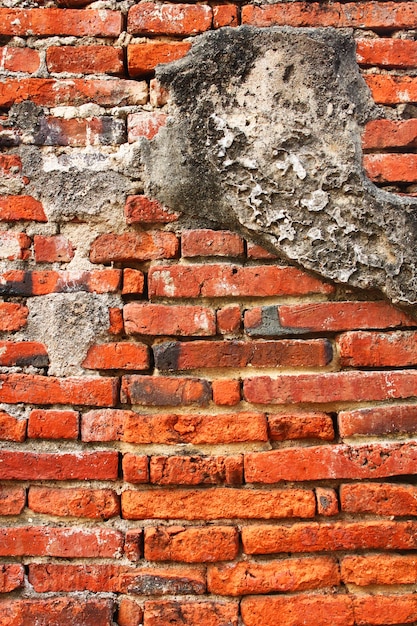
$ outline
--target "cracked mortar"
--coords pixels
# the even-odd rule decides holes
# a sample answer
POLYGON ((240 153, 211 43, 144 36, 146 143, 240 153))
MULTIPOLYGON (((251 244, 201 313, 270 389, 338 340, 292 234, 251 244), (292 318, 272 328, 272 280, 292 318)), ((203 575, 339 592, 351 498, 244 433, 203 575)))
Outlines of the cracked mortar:
POLYGON ((203 34, 184 59, 157 68, 157 75, 163 86, 169 88, 172 100, 169 122, 151 142, 142 141, 147 192, 173 210, 181 211, 191 219, 210 220, 222 228, 238 230, 290 260, 329 279, 361 288, 377 288, 396 303, 417 304, 416 214, 417 201, 378 190, 366 177, 361 164, 361 132, 365 123, 381 114, 373 102, 356 64, 354 40, 351 32, 328 29, 255 28, 242 27, 203 34))

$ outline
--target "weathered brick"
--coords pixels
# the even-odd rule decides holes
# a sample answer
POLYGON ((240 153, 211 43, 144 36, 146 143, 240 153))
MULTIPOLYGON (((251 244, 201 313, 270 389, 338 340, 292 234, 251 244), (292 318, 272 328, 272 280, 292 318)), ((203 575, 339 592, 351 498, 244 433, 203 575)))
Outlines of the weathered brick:
POLYGON ((174 258, 178 251, 178 238, 172 233, 156 231, 152 232, 149 231, 140 233, 125 233, 121 235, 109 234, 100 235, 92 244, 90 254, 90 260, 94 263, 124 262, 137 261, 145 261, 155 259, 174 258))
POLYGON ((21 626, 32 623, 35 615, 39 626, 61 626, 65 624, 69 626, 107 626, 112 622, 113 606, 113 601, 108 599, 89 599, 65 597, 50 597, 39 599, 7 599, 2 602, 2 615, 0 615, 0 626, 21 626))
POLYGON ((377 104, 383 104, 390 105, 417 101, 417 77, 388 75, 366 75, 365 80, 371 92, 373 98, 377 104))
POLYGON ((118 145, 126 141, 125 121, 109 116, 93 117, 89 119, 79 118, 71 118, 67 119, 49 116, 39 118, 39 131, 33 136, 33 144, 38 145, 65 146, 76 147, 90 145, 118 145))
POLYGON ((0 341, 0 366, 14 366, 21 367, 30 366, 42 368, 48 366, 49 360, 45 345, 41 343, 29 341, 25 342, 0 341))
POLYGON ((122 342, 117 343, 97 344, 90 347, 86 357, 82 364, 83 367, 89 369, 112 370, 122 369, 123 370, 145 370, 149 368, 150 363, 148 346, 140 343, 122 342))
POLYGON ((155 107, 161 107, 168 103, 169 97, 169 92, 167 88, 163 87, 157 79, 154 78, 150 80, 149 87, 149 96, 150 104, 155 107))
POLYGON ((125 411, 117 409, 100 409, 96 410, 92 410, 82 415, 81 420, 81 439, 86 442, 97 441, 116 441, 123 440, 125 428, 125 424, 128 420, 130 416, 135 419, 136 413, 129 411, 125 411))
POLYGON ((124 332, 124 328, 122 310, 118 308, 114 307, 109 307, 109 334, 114 335, 119 335, 124 332))
POLYGON ((263 490, 222 488, 202 489, 204 490, 180 489, 171 490, 161 489, 156 489, 149 491, 124 491, 122 495, 122 516, 127 519, 176 519, 193 520, 232 519, 236 518, 249 519, 274 519, 290 517, 313 517, 315 513, 315 499, 314 494, 311 490, 293 489, 279 489, 263 490))
POLYGON ((2 231, 0 234, 0 259, 9 260, 26 260, 29 258, 30 254, 31 239, 25 234, 6 231, 2 231))
POLYGON ((238 6, 233 4, 226 4, 224 5, 217 5, 213 6, 213 26, 215 29, 227 26, 234 27, 239 25, 239 19, 238 6))
POLYGON ((178 214, 161 205, 157 200, 151 199, 143 195, 132 195, 127 197, 125 208, 125 215, 127 224, 169 223, 177 220, 179 216, 178 214))
POLYGON ((19 564, 14 564, 2 563, 0 566, 0 593, 8 593, 17 589, 23 586, 25 573, 23 565, 19 564))
POLYGON ((149 271, 149 293, 151 297, 189 298, 206 297, 242 297, 251 296, 258 297, 292 295, 304 295, 312 293, 331 293, 335 288, 292 267, 268 266, 244 267, 231 265, 211 264, 197 265, 155 266, 149 271))
POLYGON ((206 229, 198 229, 194 230, 186 230, 182 233, 181 244, 182 257, 216 256, 225 257, 241 257, 244 253, 244 243, 242 239, 238 234, 228 231, 223 230, 218 231, 206 229))
POLYGON ((121 280, 121 270, 111 269, 87 271, 80 270, 56 271, 52 270, 36 271, 11 270, 0 274, 0 295, 7 296, 21 296, 44 295, 51 293, 72 293, 76 291, 82 291, 100 293, 113 293, 118 290, 121 280))
POLYGON ((330 441, 334 440, 335 434, 331 416, 325 413, 317 412, 292 412, 294 411, 280 414, 268 414, 269 437, 273 441, 297 440, 302 439, 317 439, 330 441))
POLYGON ((362 302, 336 302, 314 303, 276 306, 256 307, 247 311, 244 318, 245 329, 248 334, 254 336, 277 336, 282 335, 315 332, 352 330, 357 329, 374 329, 393 328, 407 326, 415 326, 416 322, 413 318, 385 302, 362 302))
POLYGON ((411 624, 415 622, 417 618, 417 599, 414 594, 394 595, 379 595, 361 595, 353 598, 353 603, 355 622, 358 626, 377 626, 382 623, 386 626, 397 624, 411 624))
POLYGON ((330 5, 314 2, 296 2, 257 6, 249 5, 242 7, 242 23, 263 27, 278 25, 282 26, 309 27, 328 26, 391 30, 389 29, 414 28, 416 20, 416 5, 412 2, 371 2, 345 3, 335 2, 330 5))
POLYGON ((417 343, 417 332, 413 331, 405 332, 396 331, 387 333, 353 332, 343 334, 338 338, 337 343, 340 356, 340 362, 343 367, 368 367, 377 368, 388 367, 409 366, 417 364, 417 357, 416 353, 417 343))
POLYGON ((357 60, 359 64, 367 66, 372 65, 386 67, 410 67, 417 66, 417 42, 412 40, 400 39, 378 38, 380 39, 364 39, 356 41, 357 60))
POLYGON ((238 556, 239 542, 238 532, 236 528, 225 526, 217 526, 203 527, 162 526, 145 528, 145 558, 150 561, 178 561, 187 563, 214 562, 234 559, 238 556))
MULTIPOLYGON (((363 156, 363 163, 367 175, 373 182, 380 183, 398 182, 399 183, 412 183, 417 182, 417 155, 413 154, 369 154, 363 156)), ((416 89, 416 100, 417 98, 417 87, 416 89)))
POLYGON ((278 259, 279 257, 265 248, 257 244, 253 243, 249 241, 247 243, 247 257, 252 259, 256 259, 260 260, 265 259, 271 260, 278 259))
POLYGON ((0 8, 0 34, 12 36, 23 36, 38 35, 42 36, 61 35, 72 35, 77 37, 90 36, 116 37, 121 33, 122 27, 121 13, 117 11, 97 10, 78 10, 68 9, 64 11, 54 8, 31 9, 29 10, 17 8, 0 8))
POLYGON ((203 379, 191 378, 159 377, 151 376, 130 375, 122 377, 121 398, 121 402, 126 403, 149 406, 183 406, 196 404, 202 406, 206 405, 210 402, 211 396, 211 390, 209 382, 203 379))
POLYGON ((52 404, 81 404, 89 406, 115 406, 117 399, 118 380, 110 378, 59 378, 25 374, 1 374, 0 379, 0 401, 13 404, 22 402, 45 405, 52 404))
POLYGON ((216 314, 217 324, 217 332, 223 334, 232 334, 239 333, 241 326, 241 311, 239 305, 230 305, 222 308, 218 310, 216 314))
POLYGON ((149 75, 154 71, 157 65, 164 63, 168 63, 181 58, 188 52, 191 47, 191 42, 173 41, 169 42, 161 41, 148 41, 128 45, 127 50, 128 68, 129 76, 134 77, 140 77, 149 75))
POLYGON ((123 280, 122 293, 123 295, 132 294, 142 295, 144 290, 145 284, 145 278, 143 272, 130 268, 123 268, 123 280))
POLYGON ((117 622, 118 626, 136 626, 142 623, 143 617, 143 608, 135 601, 127 597, 122 597, 120 600, 118 609, 117 618, 117 622))
POLYGON ((19 419, 11 415, 4 411, 0 411, 0 440, 23 442, 26 438, 26 419, 19 419))
POLYGON ((49 263, 56 262, 70 262, 74 255, 74 248, 70 241, 62 235, 47 236, 35 235, 34 238, 34 246, 35 262, 40 263, 45 262, 49 263))
POLYGON ((342 510, 351 513, 372 513, 377 515, 405 517, 413 516, 417 516, 417 489, 415 485, 383 483, 358 483, 341 485, 340 490, 340 500, 342 510))
POLYGON ((27 221, 46 222, 48 221, 42 206, 41 202, 30 196, 26 196, 4 196, 0 197, 0 220, 13 222, 16 221, 27 221))
POLYGON ((117 516, 120 512, 119 499, 116 493, 110 489, 54 489, 46 487, 30 487, 28 497, 28 506, 33 512, 64 517, 72 516, 77 517, 99 519, 107 519, 117 516))
POLYGON ((24 48, 8 46, 0 47, 0 58, 1 58, 4 71, 34 73, 40 68, 40 56, 38 51, 30 48, 24 48))
POLYGON ((417 446, 414 442, 402 443, 367 444, 352 446, 340 444, 331 446, 316 446, 284 449, 257 453, 249 453, 245 455, 245 480, 250 483, 273 483, 284 480, 288 481, 315 480, 341 478, 357 479, 376 478, 413 473, 413 467, 417 458, 417 446))
POLYGON ((362 138, 362 145, 363 149, 407 148, 417 148, 417 119, 412 119, 397 121, 385 119, 371 121, 366 126, 362 138))
POLYGON ((18 303, 0 302, 0 332, 18 331, 26 325, 26 324, 29 311, 27 307, 18 303))
POLYGON ((341 578, 344 583, 360 586, 379 585, 415 584, 417 580, 417 557, 411 555, 381 554, 375 554, 362 556, 356 555, 351 555, 343 557, 341 561, 341 578))
POLYGON ((40 439, 77 439, 79 428, 79 416, 78 412, 70 410, 63 411, 55 410, 48 410, 36 409, 31 411, 28 422, 28 437, 40 439))
MULTIPOLYGON (((94 103, 104 107, 124 106, 146 104, 148 92, 146 83, 142 82, 119 79, 102 80, 98 79, 85 80, 80 78, 66 79, 40 78, 10 79, 7 78, 0 83, 0 107, 8 108, 17 103, 29 100, 40 106, 52 107, 63 106, 79 106, 89 103, 94 103)), ((78 17, 76 22, 80 23, 78 17)))
POLYGON ((223 406, 234 406, 240 403, 241 399, 241 384, 240 380, 230 379, 217 379, 212 382, 212 387, 213 401, 216 405, 223 406))
POLYGON ((417 538, 415 534, 417 530, 417 522, 367 521, 352 522, 298 523, 290 525, 253 525, 242 528, 242 539, 244 552, 248 554, 265 554, 284 553, 357 550, 371 549, 390 550, 415 550, 417 545, 417 538))
POLYGON ((326 403, 350 401, 354 402, 414 397, 417 379, 417 371, 369 371, 359 372, 353 371, 317 374, 283 374, 273 379, 266 376, 245 379, 243 386, 245 399, 250 402, 264 404, 286 404, 310 402, 317 403, 326 403))
POLYGON ((45 556, 71 558, 113 558, 119 556, 123 543, 123 535, 118 531, 107 529, 83 529, 71 527, 31 526, 0 527, 0 556, 45 556))
POLYGON ((158 5, 151 2, 144 2, 130 8, 128 15, 128 32, 137 35, 189 35, 201 33, 211 28, 212 22, 212 8, 206 5, 176 4, 170 4, 158 5))
POLYGON ((338 416, 339 431, 342 438, 354 437, 364 435, 392 435, 408 433, 412 434, 417 432, 417 406, 405 404, 403 405, 379 406, 375 407, 344 411, 340 412, 338 416))
POLYGON ((140 456, 133 454, 127 453, 123 455, 122 465, 123 477, 126 482, 135 483, 149 483, 149 462, 147 456, 140 456))
POLYGON ((317 514, 330 517, 339 514, 339 505, 337 493, 335 489, 323 487, 316 487, 317 509, 317 514))
POLYGON ((209 566, 207 574, 207 582, 208 590, 213 594, 236 596, 277 592, 290 592, 336 586, 340 583, 339 567, 336 560, 328 557, 313 557, 278 560, 265 563, 246 561, 235 563, 209 566))
POLYGON ((280 626, 294 626, 298 624, 304 624, 310 626, 317 624, 321 626, 353 626, 354 622, 352 603, 350 597, 346 595, 310 595, 305 594, 292 597, 278 596, 250 597, 242 599, 241 606, 241 613, 245 626, 276 626, 278 615, 280 626))
POLYGON ((124 552, 125 555, 130 561, 135 562, 139 561, 143 554, 143 529, 137 528, 127 530, 125 535, 124 552))
POLYGON ((124 74, 123 59, 123 49, 110 46, 97 46, 88 45, 84 46, 52 46, 47 49, 46 54, 46 62, 49 73, 69 73, 98 74, 102 73, 120 76, 124 74))
POLYGON ((183 305, 168 305, 132 302, 124 306, 123 312, 125 328, 128 334, 159 335, 202 336, 216 335, 216 328, 215 313, 212 309, 201 306, 183 305))
POLYGON ((152 456, 150 462, 150 482, 160 485, 187 485, 210 484, 226 484, 235 485, 242 484, 243 480, 243 455, 229 456, 204 457, 198 456, 152 456))
POLYGON ((2 476, 2 480, 115 480, 118 475, 118 453, 114 451, 105 451, 70 453, 42 453, 0 450, 0 457, 2 476))
POLYGON ((167 120, 167 116, 165 113, 155 112, 156 111, 150 112, 142 111, 144 112, 129 114, 127 120, 128 139, 129 143, 136 141, 140 138, 144 137, 150 140, 156 136, 160 128, 166 125, 167 120))
POLYGON ((222 368, 265 367, 284 368, 325 367, 332 359, 332 348, 330 343, 325 340, 318 339, 305 341, 295 340, 245 342, 239 341, 215 341, 169 342, 156 345, 153 349, 156 367, 160 370, 172 371, 205 368, 222 368))
POLYGON ((238 620, 239 608, 237 602, 223 602, 215 601, 193 602, 189 601, 185 602, 181 602, 173 600, 167 600, 163 601, 145 601, 144 626, 165 626, 169 624, 173 626, 193 626, 198 623, 201 626, 238 626, 238 620))
POLYGON ((0 516, 13 515, 19 515, 24 509, 26 501, 26 492, 24 488, 12 486, 0 486, 0 516))

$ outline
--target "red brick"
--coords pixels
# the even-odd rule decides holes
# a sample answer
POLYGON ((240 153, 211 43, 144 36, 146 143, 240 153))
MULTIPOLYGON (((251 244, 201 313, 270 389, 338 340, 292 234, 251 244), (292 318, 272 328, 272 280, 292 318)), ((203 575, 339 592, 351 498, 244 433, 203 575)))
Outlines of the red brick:
POLYGON ((51 293, 72 293, 76 291, 83 291, 99 293, 113 293, 118 291, 121 280, 121 270, 113 269, 104 269, 106 270, 80 271, 76 270, 60 271, 47 270, 43 271, 33 271, 13 270, 0 274, 0 294, 8 296, 20 296, 43 295, 51 293))
POLYGON ((366 125, 362 138, 362 145, 363 149, 382 149, 394 147, 395 148, 417 148, 417 119, 412 119, 397 121, 385 119, 380 120, 373 120, 366 125))
POLYGON ((48 262, 69 262, 74 256, 74 249, 70 241, 65 237, 61 235, 49 236, 50 237, 35 235, 34 238, 34 246, 35 260, 37 263, 48 262))
POLYGON ((23 342, 0 341, 0 366, 14 366, 23 367, 27 366, 42 367, 48 366, 49 362, 46 347, 41 343, 29 341, 23 342))
POLYGON ((417 557, 409 555, 375 554, 363 556, 355 555, 344 556, 341 561, 341 578, 344 583, 360 586, 379 585, 415 584, 417 581, 417 557))
POLYGON ((404 517, 417 516, 417 487, 413 485, 384 483, 341 484, 340 491, 341 510, 351 513, 372 513, 378 515, 404 517))
POLYGON ((34 73, 40 68, 40 56, 38 51, 30 48, 22 48, 8 46, 4 47, 0 47, 0 57, 3 63, 4 71, 34 73))
POLYGON ((171 211, 167 208, 163 206, 156 200, 151 199, 143 195, 132 195, 127 197, 125 208, 125 216, 128 224, 141 224, 164 223, 168 223, 178 220, 179 214, 171 211))
POLYGON ((386 67, 413 67, 417 66, 417 42, 412 40, 398 39, 364 39, 356 41, 357 59, 359 64, 367 66, 372 65, 386 67))
POLYGON ((55 489, 43 487, 30 487, 28 497, 28 506, 33 512, 64 517, 75 517, 99 519, 108 519, 119 515, 120 511, 118 495, 112 490, 108 489, 55 489))
POLYGON ((252 296, 257 297, 295 295, 304 295, 312 293, 331 293, 335 287, 326 284, 292 267, 266 266, 244 267, 229 265, 204 264, 198 265, 154 266, 149 273, 149 293, 151 297, 189 298, 208 297, 241 297, 252 296))
POLYGON ((316 446, 284 449, 257 453, 250 453, 245 455, 245 480, 250 483, 273 483, 284 480, 295 481, 342 478, 357 479, 376 478, 413 473, 413 468, 417 458, 417 444, 411 443, 400 443, 366 444, 354 446, 339 444, 331 446, 316 446))
POLYGON ((354 437, 364 435, 383 435, 412 434, 417 432, 417 407, 414 405, 408 405, 397 405, 373 407, 340 412, 338 418, 339 431, 342 438, 354 437))
POLYGON ((131 294, 142 295, 144 290, 145 282, 145 277, 142 271, 129 268, 123 268, 123 281, 122 294, 124 295, 131 294))
POLYGON ((25 573, 24 566, 19 564, 12 564, 2 563, 0 566, 0 593, 8 593, 22 587, 24 582, 24 577, 25 573))
POLYGON ((50 597, 39 599, 7 599, 2 602, 2 615, 0 615, 0 626, 21 626, 32 623, 35 615, 39 626, 81 626, 107 626, 111 623, 113 610, 113 601, 106 599, 91 599, 56 597, 50 597))
POLYGON ((26 260, 29 258, 30 254, 31 239, 26 234, 4 231, 0 233, 0 259, 9 260, 26 260))
POLYGON ((368 521, 353 522, 297 523, 290 525, 261 525, 249 526, 242 528, 242 538, 244 551, 248 554, 269 554, 291 552, 312 552, 374 549, 389 550, 415 550, 417 545, 417 522, 368 521))
POLYGON ((202 306, 152 304, 148 303, 131 302, 126 305, 123 310, 125 329, 128 334, 155 335, 205 336, 216 335, 215 314, 213 310, 202 306))
POLYGON ((369 154, 363 156, 363 163, 367 175, 373 182, 380 183, 396 182, 403 183, 412 183, 417 182, 417 155, 413 154, 369 154))
MULTIPOLYGON (((15 177, 21 175, 22 166, 22 162, 20 156, 15 154, 0 154, 0 171, 2 175, 10 177, 15 177)), ((8 48, 0 48, 0 54, 5 51, 8 48)))
POLYGON ((153 139, 158 132, 160 128, 166 126, 167 115, 159 112, 150 112, 142 111, 144 112, 129 114, 127 118, 128 140, 131 143, 138 140, 139 138, 144 137, 149 140, 153 139))
POLYGON ((90 411, 81 416, 81 439, 88 442, 95 441, 116 441, 123 440, 125 427, 125 423, 131 415, 134 420, 136 413, 129 411, 125 411, 117 409, 101 409, 90 411))
POLYGON ((246 342, 232 340, 228 341, 216 341, 168 342, 154 346, 155 366, 160 370, 174 371, 207 368, 224 368, 263 367, 286 368, 325 367, 332 359, 332 346, 327 340, 315 339, 317 340, 293 340, 246 342))
POLYGON ((0 411, 0 440, 23 442, 26 438, 26 419, 18 419, 4 411, 0 411))
POLYGON ((11 486, 0 486, 0 516, 13 515, 19 515, 25 507, 26 499, 26 492, 24 488, 11 486))
POLYGON ((223 5, 217 5, 213 7, 213 26, 215 29, 223 27, 228 26, 234 27, 239 25, 239 19, 238 6, 231 4, 227 4, 223 5))
POLYGON ((366 75, 364 78, 376 103, 389 105, 402 103, 413 102, 417 102, 417 78, 408 76, 380 75, 366 75))
POLYGON ((281 3, 259 6, 249 5, 242 7, 242 23, 261 27, 278 25, 282 26, 309 27, 327 26, 390 30, 397 30, 403 28, 414 28, 416 21, 416 5, 412 2, 376 2, 343 3, 335 2, 330 5, 313 2, 301 2, 281 3))
POLYGON ((201 490, 181 489, 168 490, 164 489, 156 489, 149 491, 123 491, 122 496, 122 514, 124 518, 133 520, 146 519, 174 519, 197 520, 232 519, 236 518, 249 519, 274 519, 290 517, 313 517, 315 513, 315 499, 314 494, 311 490, 293 489, 279 489, 261 490, 229 488, 213 488, 201 490))
POLYGON ((311 557, 279 560, 265 563, 246 561, 235 563, 209 566, 207 574, 207 582, 208 590, 212 593, 222 595, 238 596, 252 594, 261 594, 275 592, 289 592, 336 586, 340 584, 340 575, 337 561, 328 557, 309 558, 311 557))
POLYGON ((212 11, 211 7, 204 5, 170 4, 157 5, 151 2, 145 2, 131 7, 128 14, 128 32, 137 35, 188 35, 201 33, 211 28, 212 22, 212 11))
POLYGON ((151 231, 138 233, 125 233, 121 235, 107 234, 99 236, 92 244, 90 254, 90 260, 94 263, 126 262, 135 261, 145 261, 154 259, 169 258, 175 257, 178 251, 178 241, 176 236, 172 233, 156 231, 152 232, 151 231))
POLYGON ((205 527, 160 526, 145 529, 145 558, 149 561, 178 561, 187 563, 214 562, 234 559, 238 556, 239 540, 237 529, 225 526, 215 526, 205 527))
POLYGON ((4 196, 0 198, 0 221, 27 221, 46 222, 48 221, 43 209, 42 204, 37 200, 30 196, 4 196))
POLYGON ((328 441, 334 440, 335 434, 332 420, 329 414, 318 412, 286 412, 281 414, 268 414, 269 437, 273 441, 299 440, 306 439, 318 439, 328 441))
POLYGON ((246 379, 244 383, 244 396, 247 401, 262 404, 285 404, 311 402, 316 403, 325 403, 349 401, 360 402, 360 401, 385 400, 397 398, 409 398, 415 396, 417 377, 417 371, 406 371, 343 372, 318 374, 282 375, 274 379, 266 376, 246 379))
POLYGON ((229 456, 204 457, 198 456, 152 456, 150 462, 150 482, 160 485, 187 485, 210 484, 226 484, 235 485, 242 484, 243 480, 243 455, 229 456))
POLYGON ((167 600, 163 601, 155 602, 149 601, 145 602, 144 626, 167 626, 168 623, 172 626, 193 626, 197 624, 200 626, 238 626, 238 618, 239 608, 237 603, 233 602, 203 601, 205 602, 180 602, 173 600, 167 600))
POLYGON ((116 37, 122 32, 122 17, 119 11, 95 10, 76 10, 68 9, 64 11, 53 8, 29 9, 18 9, 0 8, 0 34, 14 36, 12 35, 25 36, 36 35, 47 36, 56 35, 91 36, 116 37))
POLYGON ((117 616, 117 624, 120 626, 136 626, 142 623, 143 617, 143 610, 141 606, 135 601, 127 597, 122 597, 120 601, 117 616))
POLYGON ((124 331, 123 317, 122 310, 112 306, 109 310, 109 333, 112 335, 121 335, 124 331))
POLYGON ((121 398, 121 402, 125 403, 149 406, 183 406, 196 404, 202 406, 207 405, 211 398, 211 390, 209 382, 205 380, 193 378, 158 377, 151 376, 130 375, 122 377, 121 398))
POLYGON ((117 379, 107 378, 59 378, 25 374, 1 374, 0 379, 1 384, 0 391, 0 401, 13 404, 22 402, 45 405, 52 404, 81 404, 89 406, 114 406, 117 401, 117 379))
POLYGON ((277 255, 264 248, 261 246, 248 241, 247 244, 247 254, 248 258, 261 260, 262 259, 278 259, 277 255))
POLYGON ((397 624, 413 624, 417 619, 417 597, 413 594, 402 595, 397 594, 393 595, 362 595, 354 597, 353 604, 355 619, 355 623, 359 626, 376 626, 382 623, 386 626, 397 624))
POLYGON ((241 257, 244 253, 244 243, 240 236, 235 233, 228 231, 217 231, 206 229, 200 229, 196 230, 187 230, 182 233, 181 244, 182 257, 214 256, 227 257, 241 257))
POLYGON ((186 55, 191 47, 191 43, 187 42, 177 41, 166 42, 162 41, 148 41, 129 45, 127 48, 128 68, 129 76, 134 77, 139 77, 146 76, 153 72, 157 65, 174 61, 179 59, 186 55))
POLYGON ((103 73, 121 76, 124 72, 123 61, 123 49, 110 46, 95 46, 88 45, 84 46, 52 46, 46 50, 46 62, 49 73, 67 73, 98 74, 103 73))
POLYGON ((241 399, 241 385, 240 380, 226 379, 220 379, 212 381, 212 386, 213 402, 220 406, 234 406, 240 403, 241 399))
MULTIPOLYGON (((40 106, 52 107, 69 105, 78 106, 92 102, 101 106, 124 106, 145 104, 147 100, 147 83, 120 79, 101 80, 97 79, 86 80, 77 78, 69 79, 37 78, 28 78, 26 79, 7 79, 1 84, 0 99, 0 107, 8 108, 17 103, 29 100, 40 106)), ((81 17, 77 18, 78 24, 81 17)))
POLYGON ((294 626, 300 624, 311 626, 318 624, 322 626, 353 626, 354 622, 352 605, 350 597, 346 595, 318 595, 300 595, 292 597, 279 596, 253 597, 244 598, 241 603, 241 613, 245 626, 276 626, 278 614, 280 626, 294 626))
POLYGON ((239 305, 230 305, 218 310, 216 315, 217 319, 217 332, 223 334, 232 334, 239 333, 241 328, 241 311, 239 305))
POLYGON ((0 332, 17 331, 24 327, 26 324, 29 311, 27 307, 18 303, 0 302, 0 332))
POLYGON ((130 561, 135 562, 139 561, 143 555, 143 529, 138 529, 134 528, 126 531, 125 537, 124 552, 125 555, 130 561))
POLYGON ((0 450, 0 458, 3 480, 115 480, 118 476, 118 453, 114 451, 105 451, 70 453, 42 453, 0 450))
POLYGON ((337 494, 335 490, 331 488, 317 487, 315 491, 316 491, 317 504, 317 511, 318 515, 328 516, 330 517, 339 514, 339 506, 337 494))
POLYGON ((417 356, 416 352, 417 344, 417 332, 397 332, 384 333, 354 332, 342 334, 337 341, 340 357, 340 364, 344 367, 368 367, 377 368, 388 367, 409 366, 417 364, 417 356))
POLYGON ((113 558, 119 556, 123 543, 123 536, 120 532, 109 529, 83 529, 70 527, 30 526, 0 527, 0 556, 45 556, 71 558, 113 558))
POLYGON ((127 452, 123 457, 122 465, 123 477, 126 482, 135 483, 149 483, 149 464, 147 456, 138 456, 127 452))
POLYGON ((123 566, 108 564, 96 564, 87 566, 81 565, 74 565, 30 564, 29 569, 29 581, 37 592, 66 591, 79 591, 136 593, 142 595, 184 594, 203 594, 206 588, 205 573, 201 567, 195 566, 183 567, 179 566, 168 569, 156 568, 131 568, 123 566))
POLYGON ((82 366, 88 369, 113 370, 121 369, 124 370, 144 370, 149 368, 150 363, 148 346, 140 343, 118 342, 119 343, 96 344, 90 347, 82 366))

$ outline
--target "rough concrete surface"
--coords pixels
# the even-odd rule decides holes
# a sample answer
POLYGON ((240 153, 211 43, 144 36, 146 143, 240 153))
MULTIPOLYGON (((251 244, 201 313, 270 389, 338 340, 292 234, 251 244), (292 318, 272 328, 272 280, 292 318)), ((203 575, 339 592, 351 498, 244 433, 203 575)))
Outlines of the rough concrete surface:
POLYGON ((158 67, 158 78, 170 91, 172 101, 169 122, 152 141, 142 143, 147 191, 172 209, 226 227, 240 230, 287 258, 329 279, 361 288, 378 288, 395 302, 409 304, 417 302, 416 248, 417 228, 416 220, 417 202, 379 190, 366 178, 361 163, 361 132, 365 122, 379 115, 356 64, 354 42, 350 32, 327 29, 256 28, 243 27, 235 29, 223 29, 203 35, 187 56, 177 62, 158 67))

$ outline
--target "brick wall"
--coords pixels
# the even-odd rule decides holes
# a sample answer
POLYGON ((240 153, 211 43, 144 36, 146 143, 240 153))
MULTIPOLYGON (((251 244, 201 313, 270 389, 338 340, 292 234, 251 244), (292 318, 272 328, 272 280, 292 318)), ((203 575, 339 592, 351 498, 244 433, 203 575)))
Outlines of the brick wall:
POLYGON ((45 200, 34 184, 48 163, 69 172, 67 179, 78 187, 75 163, 92 155, 106 174, 143 137, 151 139, 167 121, 167 96, 153 77, 156 64, 183 57, 199 32, 240 24, 353 28, 359 63, 376 102, 382 106, 386 117, 368 124, 363 137, 365 171, 374 182, 392 192, 417 194, 417 4, 410 2, 212 4, 94 3, 83 0, 58 0, 44 4, 32 0, 16 8, 0 7, 0 231, 0 626, 42 625, 93 626, 181 626, 399 625, 417 623, 417 490, 415 483, 417 456, 417 323, 411 311, 403 312, 374 294, 345 289, 287 265, 266 250, 230 231, 186 227, 179 214, 145 196, 136 178, 113 208, 114 223, 97 210, 88 217, 54 211, 54 193, 45 200), (87 314, 80 304, 99 301, 105 320, 104 332, 90 338, 77 370, 67 352, 68 367, 53 365, 54 342, 65 341, 51 314, 51 303, 72 298, 75 330, 87 314))

